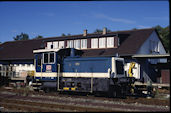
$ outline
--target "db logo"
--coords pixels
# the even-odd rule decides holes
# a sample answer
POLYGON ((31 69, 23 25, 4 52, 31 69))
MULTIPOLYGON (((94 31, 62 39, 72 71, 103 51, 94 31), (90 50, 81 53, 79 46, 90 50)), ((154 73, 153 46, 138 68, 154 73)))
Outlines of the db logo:
POLYGON ((51 65, 46 65, 46 70, 51 71, 51 65))

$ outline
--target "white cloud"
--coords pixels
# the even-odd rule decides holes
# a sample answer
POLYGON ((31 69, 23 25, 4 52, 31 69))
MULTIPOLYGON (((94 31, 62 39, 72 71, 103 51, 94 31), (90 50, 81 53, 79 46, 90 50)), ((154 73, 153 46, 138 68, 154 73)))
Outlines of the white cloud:
POLYGON ((149 26, 139 25, 136 27, 141 28, 152 28, 149 26))
POLYGON ((153 20, 169 20, 169 17, 164 17, 160 16, 162 17, 144 17, 144 19, 153 20))
POLYGON ((136 21, 128 20, 129 19, 117 18, 112 17, 102 14, 95 14, 95 17, 100 18, 106 19, 114 22, 119 22, 128 24, 132 24, 136 23, 136 21))
POLYGON ((33 35, 37 35, 37 33, 33 32, 30 33, 33 35))

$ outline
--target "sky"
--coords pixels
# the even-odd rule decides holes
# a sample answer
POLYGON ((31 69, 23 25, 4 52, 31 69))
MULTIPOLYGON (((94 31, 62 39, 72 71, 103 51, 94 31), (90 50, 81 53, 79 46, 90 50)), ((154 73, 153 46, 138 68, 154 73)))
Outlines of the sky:
POLYGON ((141 29, 153 27, 159 24, 161 27, 165 27, 169 25, 169 1, 48 1, 36 1, 10 2, 0 1, 0 42, 13 41, 13 37, 17 35, 21 34, 21 32, 28 34, 30 39, 34 38, 39 35, 43 36, 44 38, 61 36, 63 34, 61 33, 75 35, 79 34, 83 34, 83 32, 86 28, 88 31, 88 33, 93 33, 97 29, 102 29, 105 27, 111 31, 126 30, 130 30, 134 28, 141 29))

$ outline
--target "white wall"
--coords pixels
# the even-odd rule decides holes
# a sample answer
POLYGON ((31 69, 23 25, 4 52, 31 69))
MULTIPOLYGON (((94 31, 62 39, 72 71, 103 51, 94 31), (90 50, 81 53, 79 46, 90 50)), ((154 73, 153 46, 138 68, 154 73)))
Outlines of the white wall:
POLYGON ((31 71, 35 71, 35 66, 32 64, 22 64, 24 65, 20 64, 18 65, 14 64, 13 66, 15 67, 13 68, 16 73, 19 73, 19 78, 21 75, 22 77, 24 73, 23 72, 31 71))
MULTIPOLYGON (((166 52, 157 34, 154 30, 151 35, 149 37, 144 43, 136 54, 166 54, 166 52), (156 48, 157 46, 158 50, 157 52, 153 52, 149 51, 151 50, 151 43, 150 45, 151 41, 154 41, 158 44, 153 48, 156 48)), ((150 62, 154 64, 158 62, 167 62, 167 60, 165 59, 158 59, 160 60, 156 59, 150 59, 150 62)))
POLYGON ((35 71, 35 66, 32 64, 22 64, 24 65, 20 64, 10 64, 10 66, 8 65, 4 65, 0 64, 0 72, 2 76, 9 76, 13 77, 11 76, 22 77, 26 77, 27 76, 27 72, 30 71, 35 71), (7 74, 9 75, 6 75, 7 74))
POLYGON ((16 72, 23 71, 30 71, 35 70, 35 68, 33 64, 23 64, 25 65, 20 64, 18 65, 14 64, 15 68, 16 68, 16 72))

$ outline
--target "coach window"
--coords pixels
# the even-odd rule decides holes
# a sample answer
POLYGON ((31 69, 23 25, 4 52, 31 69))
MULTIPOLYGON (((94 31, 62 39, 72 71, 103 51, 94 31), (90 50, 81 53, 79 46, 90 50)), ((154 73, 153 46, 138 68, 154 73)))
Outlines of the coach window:
POLYGON ((48 53, 44 53, 44 63, 48 63, 48 53))
POLYGON ((48 63, 54 63, 54 53, 50 53, 50 62, 48 63))

